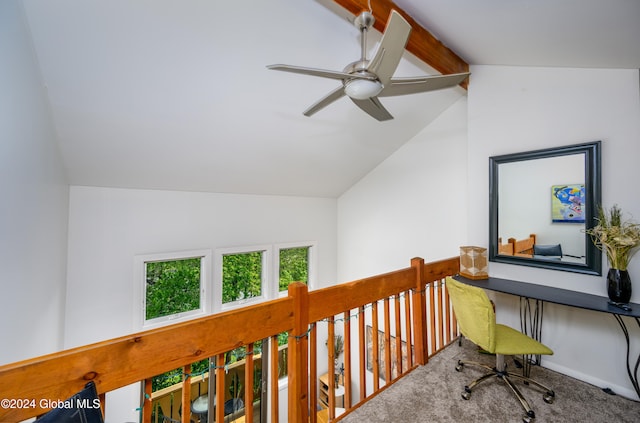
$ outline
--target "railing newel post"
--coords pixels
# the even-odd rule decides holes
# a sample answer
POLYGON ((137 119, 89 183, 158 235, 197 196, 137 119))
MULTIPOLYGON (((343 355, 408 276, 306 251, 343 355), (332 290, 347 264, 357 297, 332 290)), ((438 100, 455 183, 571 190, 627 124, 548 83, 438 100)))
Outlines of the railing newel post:
POLYGON ((308 315, 309 304, 308 287, 304 284, 297 282, 289 285, 288 290, 288 294, 293 300, 293 328, 289 336, 288 382, 289 394, 288 414, 290 422, 303 422, 307 421, 309 413, 308 382, 308 365, 307 361, 308 347, 309 313, 308 315))

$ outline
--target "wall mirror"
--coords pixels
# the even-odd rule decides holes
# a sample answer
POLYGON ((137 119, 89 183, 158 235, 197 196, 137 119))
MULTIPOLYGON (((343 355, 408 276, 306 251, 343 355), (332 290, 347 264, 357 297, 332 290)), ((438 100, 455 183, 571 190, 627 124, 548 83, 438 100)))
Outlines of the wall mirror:
POLYGON ((597 210, 601 202, 600 161, 600 141, 490 157, 490 188, 489 257, 490 261, 597 275, 601 274, 601 251, 594 246, 584 230, 596 224, 597 210))

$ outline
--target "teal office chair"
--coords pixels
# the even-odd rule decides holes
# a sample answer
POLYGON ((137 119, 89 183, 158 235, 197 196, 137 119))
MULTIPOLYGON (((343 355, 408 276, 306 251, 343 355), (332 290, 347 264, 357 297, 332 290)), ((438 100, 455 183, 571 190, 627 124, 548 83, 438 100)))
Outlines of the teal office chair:
POLYGON ((462 396, 465 400, 469 399, 472 391, 478 384, 493 377, 506 384, 519 401, 525 412, 523 421, 528 423, 534 420, 535 414, 529 404, 511 378, 521 379, 527 385, 533 385, 545 391, 543 395, 544 402, 551 403, 556 399, 554 391, 543 385, 529 378, 519 374, 508 372, 505 360, 505 355, 549 355, 553 354, 552 350, 539 342, 520 332, 505 325, 497 324, 493 306, 483 289, 456 281, 452 278, 447 278, 446 284, 460 330, 463 336, 486 351, 496 355, 496 366, 492 367, 479 363, 458 361, 456 371, 462 371, 465 365, 478 366, 491 371, 465 387, 462 396))

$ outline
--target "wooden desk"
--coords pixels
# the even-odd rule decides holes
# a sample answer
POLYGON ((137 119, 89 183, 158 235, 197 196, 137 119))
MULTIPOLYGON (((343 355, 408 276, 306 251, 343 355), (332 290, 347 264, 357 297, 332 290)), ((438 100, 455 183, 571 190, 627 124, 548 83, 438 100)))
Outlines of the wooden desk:
POLYGON ((478 287, 494 291, 518 296, 522 299, 533 299, 542 306, 543 301, 553 303, 611 314, 616 319, 624 334, 627 346, 626 357, 627 373, 639 398, 640 396, 640 385, 638 377, 638 369, 640 365, 640 353, 637 357, 633 371, 631 370, 630 357, 630 342, 629 331, 622 317, 634 318, 640 328, 640 304, 634 303, 629 303, 630 310, 624 310, 609 303, 609 298, 580 292, 504 279, 490 277, 484 280, 472 280, 456 274, 454 280, 478 287))

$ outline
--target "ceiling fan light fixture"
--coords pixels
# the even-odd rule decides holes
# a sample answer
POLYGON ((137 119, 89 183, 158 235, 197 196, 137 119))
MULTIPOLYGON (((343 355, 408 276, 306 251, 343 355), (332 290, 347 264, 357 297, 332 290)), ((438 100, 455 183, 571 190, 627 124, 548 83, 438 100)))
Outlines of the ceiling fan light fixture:
POLYGON ((373 97, 377 96, 382 90, 384 88, 380 82, 375 80, 359 79, 354 79, 346 82, 344 90, 345 94, 354 99, 360 100, 364 100, 373 97))

